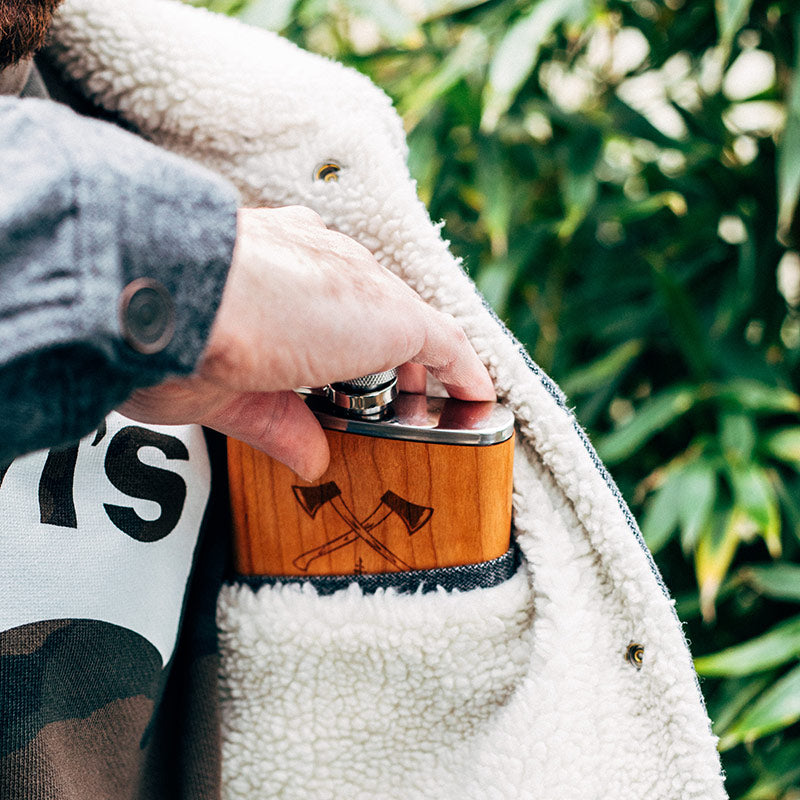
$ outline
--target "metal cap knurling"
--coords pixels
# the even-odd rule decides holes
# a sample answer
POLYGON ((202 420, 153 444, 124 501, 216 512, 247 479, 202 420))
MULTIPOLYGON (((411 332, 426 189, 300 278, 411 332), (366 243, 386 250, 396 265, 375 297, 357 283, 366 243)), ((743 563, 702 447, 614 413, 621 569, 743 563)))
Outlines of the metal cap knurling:
POLYGON ((328 399, 336 406, 355 416, 373 416, 381 413, 398 395, 397 380, 397 369, 393 368, 379 373, 373 373, 354 379, 331 384, 328 389, 328 399))
POLYGON ((363 393, 370 392, 396 380, 398 372, 396 368, 376 373, 373 373, 333 384, 337 390, 345 392, 363 393))

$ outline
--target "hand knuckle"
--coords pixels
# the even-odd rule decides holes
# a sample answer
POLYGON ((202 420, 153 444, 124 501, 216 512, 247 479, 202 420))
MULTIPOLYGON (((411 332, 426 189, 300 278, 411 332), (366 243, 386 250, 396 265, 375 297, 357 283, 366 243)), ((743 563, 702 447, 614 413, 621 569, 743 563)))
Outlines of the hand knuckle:
POLYGON ((273 396, 268 410, 261 419, 261 428, 258 438, 262 441, 268 441, 277 438, 289 414, 289 407, 288 396, 282 393, 273 396))
POLYGON ((299 205, 286 206, 285 211, 289 213, 299 223, 311 224, 324 227, 324 222, 319 214, 314 210, 306 206, 299 205))
POLYGON ((463 344, 468 340, 463 329, 452 314, 445 313, 442 316, 444 326, 449 338, 458 344, 463 344))

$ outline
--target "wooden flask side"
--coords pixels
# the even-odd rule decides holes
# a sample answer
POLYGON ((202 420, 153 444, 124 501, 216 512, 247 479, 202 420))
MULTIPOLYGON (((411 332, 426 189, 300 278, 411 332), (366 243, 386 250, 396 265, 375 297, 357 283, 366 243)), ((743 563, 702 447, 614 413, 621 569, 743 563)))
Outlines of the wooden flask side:
POLYGON ((314 484, 302 480, 286 466, 238 441, 228 439, 229 476, 234 535, 234 557, 236 570, 243 575, 327 575, 368 573, 453 566, 490 560, 505 554, 510 544, 513 438, 494 445, 472 446, 401 441, 326 430, 331 452, 331 466, 314 484))

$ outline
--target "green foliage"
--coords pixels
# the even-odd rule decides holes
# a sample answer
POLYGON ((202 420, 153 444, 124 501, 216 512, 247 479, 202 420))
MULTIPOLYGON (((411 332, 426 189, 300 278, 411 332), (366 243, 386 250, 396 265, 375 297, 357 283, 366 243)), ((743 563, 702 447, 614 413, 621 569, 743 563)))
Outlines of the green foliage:
POLYGON ((800 14, 793 0, 421 0, 412 3, 358 0, 206 0, 205 4, 281 31, 301 45, 351 64, 368 74, 394 98, 409 131, 410 165, 422 196, 486 296, 543 367, 560 382, 640 520, 688 627, 721 746, 731 796, 740 800, 787 800, 800 792, 800 613, 800 433, 797 382, 800 359, 800 275, 798 205, 800 188, 800 14))
MULTIPOLYGON (((800 68, 800 48, 797 49, 794 75, 792 82, 787 105, 787 120, 783 138, 783 145, 780 152, 778 162, 779 215, 778 219, 779 233, 786 238, 790 237, 790 231, 797 208, 798 197, 800 193, 800 68)), ((795 21, 795 42, 800 34, 800 15, 795 21)))
POLYGON ((795 659, 800 656, 800 616, 779 624, 766 633, 737 646, 732 647, 715 654, 696 659, 696 668, 700 674, 715 676, 744 676, 776 667, 795 659))

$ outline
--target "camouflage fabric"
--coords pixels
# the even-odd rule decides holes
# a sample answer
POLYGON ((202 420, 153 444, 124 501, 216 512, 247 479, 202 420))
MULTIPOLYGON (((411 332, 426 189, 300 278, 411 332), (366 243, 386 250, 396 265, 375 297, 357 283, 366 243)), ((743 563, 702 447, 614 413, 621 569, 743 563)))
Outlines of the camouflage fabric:
MULTIPOLYGON (((196 529, 204 518, 203 533, 192 558, 190 592, 183 583, 178 610, 183 620, 176 646, 165 666, 161 650, 145 635, 123 625, 98 619, 80 618, 41 619, 4 630, 0 636, 0 797, 4 800, 209 800, 219 797, 219 727, 216 686, 218 663, 216 646, 215 603, 224 568, 227 544, 223 534, 213 538, 207 531, 225 532, 228 510, 223 486, 219 496, 190 521, 196 529)), ((52 516, 50 502, 59 492, 44 492, 43 514, 48 520, 47 533, 71 535, 67 519, 52 516)), ((26 563, 0 563, 0 585, 13 569, 27 569, 32 586, 47 584, 34 563, 26 563)), ((100 585, 100 600, 113 606, 115 586, 98 579, 95 586, 86 586, 87 595, 96 594, 100 585)), ((16 487, 10 481, 25 465, 13 464, 2 472, 8 492, 16 487)), ((99 553, 95 568, 99 572, 108 567, 103 560, 120 558, 112 549, 99 553)), ((0 531, 0 554, 9 550, 8 533, 0 531)), ((190 460, 206 458, 194 441, 190 460)), ((61 470, 54 489, 70 478, 70 472, 61 470)), ((85 508, 78 497, 75 506, 79 524, 85 508)), ((224 443, 215 440, 212 449, 224 456, 224 443)), ((0 481, 0 512, 5 512, 3 487, 0 481)), ((154 591, 152 615, 160 614, 154 591)), ((31 457, 32 462, 47 461, 42 454, 31 457)), ((90 443, 83 442, 81 452, 89 452, 90 443)), ((8 599, 0 586, 0 599, 4 604, 8 599)), ((36 484, 29 478, 19 484, 36 484)))
POLYGON ((159 652, 144 637, 118 626, 91 620, 50 620, 23 626, 0 634, 0 716, 4 721, 0 737, 0 796, 11 799, 132 798, 145 761, 154 708, 161 695, 163 673, 159 652))

